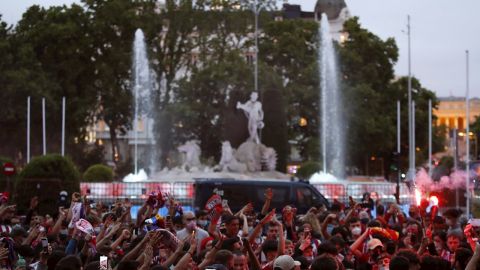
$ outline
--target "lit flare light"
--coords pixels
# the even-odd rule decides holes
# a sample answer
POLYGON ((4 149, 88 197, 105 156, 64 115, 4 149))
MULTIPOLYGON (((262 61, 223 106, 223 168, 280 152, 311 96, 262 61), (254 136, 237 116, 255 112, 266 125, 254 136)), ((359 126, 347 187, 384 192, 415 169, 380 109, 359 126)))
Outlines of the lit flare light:
POLYGON ((415 198, 417 206, 420 206, 422 197, 421 193, 419 189, 415 187, 415 198))
POLYGON ((430 197, 430 201, 432 205, 433 206, 438 206, 439 200, 437 196, 432 196, 430 197))

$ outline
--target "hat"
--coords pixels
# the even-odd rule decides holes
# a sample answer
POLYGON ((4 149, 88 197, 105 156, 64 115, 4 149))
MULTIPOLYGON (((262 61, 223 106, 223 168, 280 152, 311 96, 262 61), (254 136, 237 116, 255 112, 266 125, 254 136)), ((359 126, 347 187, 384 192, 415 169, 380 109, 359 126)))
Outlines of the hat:
POLYGON ((287 255, 283 255, 281 256, 280 256, 275 259, 273 267, 276 268, 278 267, 279 268, 283 270, 289 270, 293 269, 295 266, 299 266, 302 264, 299 262, 294 260, 291 256, 287 255))
POLYGON ((13 230, 10 232, 11 237, 21 236, 26 237, 28 236, 28 234, 25 229, 24 229, 20 226, 15 226, 11 229, 13 230))
POLYGON ((367 246, 368 244, 368 249, 371 250, 372 250, 379 246, 383 247, 383 246, 382 242, 379 239, 375 238, 371 238, 373 239, 369 240, 367 246))

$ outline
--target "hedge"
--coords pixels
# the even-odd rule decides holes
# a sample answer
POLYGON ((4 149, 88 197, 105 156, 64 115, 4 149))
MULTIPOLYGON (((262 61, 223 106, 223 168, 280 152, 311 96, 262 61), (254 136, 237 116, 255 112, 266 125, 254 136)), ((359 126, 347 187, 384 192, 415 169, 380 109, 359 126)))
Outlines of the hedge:
POLYGON ((33 158, 20 173, 16 182, 15 197, 18 210, 24 210, 28 208, 30 199, 34 196, 39 196, 39 209, 42 214, 47 213, 54 214, 57 210, 57 201, 59 197, 59 191, 66 190, 71 195, 74 191, 79 191, 80 187, 80 174, 71 159, 57 154, 52 154, 33 158))
POLYGON ((113 180, 113 170, 109 167, 102 164, 97 164, 89 167, 85 172, 83 176, 83 181, 90 182, 112 182, 113 180))

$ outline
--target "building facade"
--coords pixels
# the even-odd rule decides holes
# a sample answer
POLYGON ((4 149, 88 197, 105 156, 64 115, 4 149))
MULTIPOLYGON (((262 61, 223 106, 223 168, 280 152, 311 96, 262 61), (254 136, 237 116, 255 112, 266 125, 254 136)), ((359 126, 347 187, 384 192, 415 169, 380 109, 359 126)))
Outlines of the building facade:
MULTIPOLYGON (((438 109, 435 109, 433 113, 437 117, 436 121, 436 125, 446 127, 447 144, 445 147, 445 154, 452 156, 457 156, 460 160, 464 160, 466 156, 466 129, 467 125, 471 125, 480 114, 480 98, 471 98, 469 104, 470 108, 469 117, 467 121, 466 112, 466 102, 465 97, 440 97, 439 102, 438 109)), ((474 160, 478 159, 478 141, 477 134, 470 132, 469 136, 471 141, 470 145, 472 146, 471 153, 474 160)))

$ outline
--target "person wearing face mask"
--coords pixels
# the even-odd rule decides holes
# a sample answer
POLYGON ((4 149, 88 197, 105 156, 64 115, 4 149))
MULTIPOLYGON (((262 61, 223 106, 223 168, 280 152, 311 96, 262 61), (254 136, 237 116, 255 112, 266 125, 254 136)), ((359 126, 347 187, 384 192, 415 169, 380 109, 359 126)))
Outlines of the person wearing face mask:
POLYGON ((208 223, 208 213, 206 211, 202 210, 196 214, 197 218, 197 226, 204 230, 207 229, 208 223))
POLYGON ((357 240, 360 236, 362 232, 361 224, 360 220, 356 217, 352 217, 347 221, 349 230, 350 231, 351 239, 349 240, 353 241, 357 240))
POLYGON ((195 236, 197 241, 197 253, 200 252, 201 243, 203 239, 209 236, 207 232, 196 225, 196 218, 194 213, 189 211, 185 212, 184 213, 182 219, 184 226, 184 228, 176 233, 179 239, 184 241, 188 238, 195 232, 195 236))

